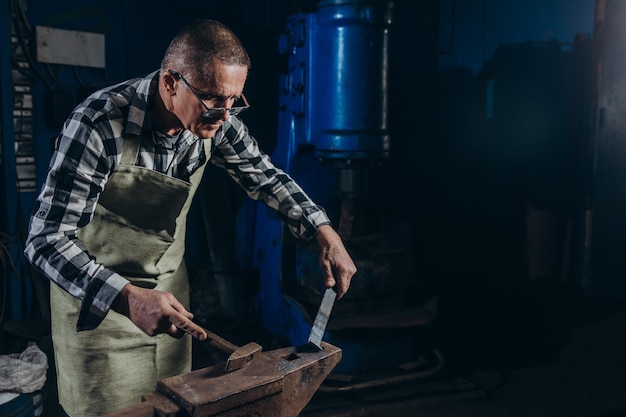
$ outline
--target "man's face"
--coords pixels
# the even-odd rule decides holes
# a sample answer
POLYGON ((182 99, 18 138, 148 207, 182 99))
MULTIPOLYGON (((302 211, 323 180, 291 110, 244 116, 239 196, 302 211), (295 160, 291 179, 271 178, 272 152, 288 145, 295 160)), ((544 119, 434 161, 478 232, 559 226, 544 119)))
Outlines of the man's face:
POLYGON ((172 101, 173 107, 172 109, 185 128, 189 130, 197 136, 204 139, 212 138, 222 123, 230 117, 228 110, 206 119, 203 115, 208 108, 232 108, 235 103, 241 97, 247 76, 247 67, 232 65, 216 62, 213 69, 214 76, 210 79, 197 81, 189 85, 180 76, 187 78, 184 73, 177 77, 176 94, 172 101))

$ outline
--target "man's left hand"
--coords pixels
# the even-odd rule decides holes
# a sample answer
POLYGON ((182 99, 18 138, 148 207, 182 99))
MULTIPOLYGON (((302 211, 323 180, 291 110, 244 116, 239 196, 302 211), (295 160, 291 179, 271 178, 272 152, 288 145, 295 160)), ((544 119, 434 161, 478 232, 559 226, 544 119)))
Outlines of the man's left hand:
POLYGON ((336 289, 338 300, 348 291, 352 278, 357 271, 357 269, 352 259, 344 245, 342 239, 330 225, 323 225, 318 228, 317 233, 315 237, 321 249, 319 261, 324 277, 326 287, 336 289))

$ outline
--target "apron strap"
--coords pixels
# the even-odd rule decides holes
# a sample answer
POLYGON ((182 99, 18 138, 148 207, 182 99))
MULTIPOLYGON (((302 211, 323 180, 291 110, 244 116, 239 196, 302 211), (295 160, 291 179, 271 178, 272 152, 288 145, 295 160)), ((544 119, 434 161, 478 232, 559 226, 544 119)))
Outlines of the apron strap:
POLYGON ((134 166, 138 156, 141 142, 141 138, 139 135, 129 134, 125 139, 123 147, 120 165, 134 166))

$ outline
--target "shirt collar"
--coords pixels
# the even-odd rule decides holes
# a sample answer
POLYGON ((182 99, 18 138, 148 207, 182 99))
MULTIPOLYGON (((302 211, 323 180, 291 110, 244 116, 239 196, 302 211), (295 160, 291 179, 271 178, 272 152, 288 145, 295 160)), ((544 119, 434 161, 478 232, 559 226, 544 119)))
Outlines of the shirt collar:
POLYGON ((139 78, 135 83, 136 89, 135 94, 132 99, 128 115, 128 122, 126 125, 126 134, 142 135, 143 134, 151 134, 152 130, 152 105, 157 92, 160 70, 156 70, 143 78, 139 78))
MULTIPOLYGON (((136 87, 136 91, 129 108, 128 121, 126 125, 126 134, 143 135, 153 136, 152 121, 152 105, 157 93, 160 73, 159 69, 142 78, 138 79, 135 83, 136 87)), ((200 139, 189 130, 183 129, 177 142, 184 141, 191 143, 200 139)), ((156 144, 164 145, 163 140, 155 140, 156 144)))

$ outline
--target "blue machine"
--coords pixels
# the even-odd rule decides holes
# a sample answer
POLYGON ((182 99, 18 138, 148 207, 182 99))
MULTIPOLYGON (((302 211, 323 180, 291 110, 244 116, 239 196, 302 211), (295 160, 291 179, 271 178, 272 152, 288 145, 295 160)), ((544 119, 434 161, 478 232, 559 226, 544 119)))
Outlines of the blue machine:
POLYGON ((311 144, 315 146, 317 156, 347 163, 353 160, 374 160, 389 157, 389 135, 387 129, 387 100, 388 34, 391 24, 391 3, 372 5, 372 2, 332 0, 319 2, 317 13, 290 16, 287 23, 287 33, 281 38, 280 53, 287 58, 288 67, 282 78, 280 95, 279 135, 280 139, 292 137, 294 142, 285 149, 279 149, 277 153, 284 152, 289 160, 296 157, 297 151, 293 145, 311 144))
MULTIPOLYGON (((298 181, 314 200, 325 207, 335 227, 352 253, 359 270, 349 292, 335 307, 332 315, 359 316, 370 306, 370 310, 398 309, 404 307, 395 297, 406 294, 408 256, 406 251, 381 249, 380 233, 372 230, 374 213, 370 210, 368 180, 371 170, 390 157, 390 137, 387 124, 388 84, 388 46, 392 20, 393 4, 386 2, 330 0, 319 2, 315 12, 290 16, 278 46, 285 68, 280 76, 279 97, 278 141, 272 160, 298 181)), ((259 205, 256 220, 253 260, 260 275, 259 301, 263 324, 272 333, 284 337, 288 343, 295 345, 306 343, 311 327, 311 315, 321 299, 323 284, 317 261, 316 245, 296 243, 280 220, 264 206, 259 205)), ((410 354, 410 344, 403 340, 396 344, 404 350, 387 356, 399 361, 410 354)), ((363 349, 361 341, 348 348, 346 339, 334 337, 343 349, 352 348, 355 354, 363 349)), ((380 351, 378 346, 367 344, 364 351, 380 351)), ((325 339, 333 343, 333 331, 327 331, 325 339)), ((385 341, 386 352, 394 341, 392 336, 385 341)), ((364 362, 354 365, 363 370, 364 362)))

